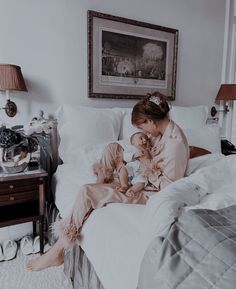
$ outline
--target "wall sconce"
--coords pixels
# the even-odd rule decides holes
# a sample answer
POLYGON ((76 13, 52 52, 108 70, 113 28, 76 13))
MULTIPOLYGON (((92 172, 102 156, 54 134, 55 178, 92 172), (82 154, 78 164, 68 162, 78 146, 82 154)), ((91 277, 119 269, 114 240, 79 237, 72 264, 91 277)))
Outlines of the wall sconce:
MULTIPOLYGON (((226 101, 231 100, 236 100, 236 84, 222 84, 219 90, 215 100, 222 100, 226 101)), ((222 110, 218 110, 213 106, 211 109, 211 116, 214 117, 217 113, 218 112, 222 112, 225 114, 229 112, 229 108, 227 104, 224 104, 224 109, 222 110)))
POLYGON ((27 91, 27 90, 23 76, 21 71, 21 67, 17 66, 18 65, 6 64, 0 64, 0 91, 5 91, 6 93, 6 97, 7 101, 5 107, 0 108, 5 110, 6 114, 10 117, 14 117, 15 116, 17 112, 17 108, 16 104, 12 101, 10 99, 9 95, 9 91, 27 91))

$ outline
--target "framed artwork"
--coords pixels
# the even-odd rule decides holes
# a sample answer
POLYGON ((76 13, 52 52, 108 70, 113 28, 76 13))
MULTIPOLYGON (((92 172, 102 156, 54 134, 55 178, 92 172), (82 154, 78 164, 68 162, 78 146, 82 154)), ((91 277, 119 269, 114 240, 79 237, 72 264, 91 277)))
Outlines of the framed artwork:
POLYGON ((168 100, 175 100, 177 60, 178 36, 178 30, 119 17, 88 10, 88 89, 89 97, 98 98, 139 99, 143 97, 148 93, 158 91, 166 96, 168 100))

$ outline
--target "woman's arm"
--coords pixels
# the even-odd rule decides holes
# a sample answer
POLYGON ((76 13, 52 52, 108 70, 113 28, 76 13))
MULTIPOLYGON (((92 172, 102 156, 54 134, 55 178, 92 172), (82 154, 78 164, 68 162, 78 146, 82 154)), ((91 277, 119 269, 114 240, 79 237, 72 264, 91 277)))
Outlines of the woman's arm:
POLYGON ((188 161, 189 155, 188 145, 181 141, 175 140, 166 143, 164 150, 161 154, 163 159, 159 160, 154 158, 152 161, 152 166, 155 170, 155 167, 158 168, 158 177, 155 178, 155 174, 148 180, 160 190, 167 186, 169 184, 183 177, 185 173, 188 161))

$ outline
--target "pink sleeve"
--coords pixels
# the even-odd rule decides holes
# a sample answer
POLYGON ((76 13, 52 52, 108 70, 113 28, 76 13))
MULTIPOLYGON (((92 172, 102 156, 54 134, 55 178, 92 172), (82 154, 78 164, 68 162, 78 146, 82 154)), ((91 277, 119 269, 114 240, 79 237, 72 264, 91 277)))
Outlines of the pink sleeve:
POLYGON ((160 168, 161 173, 157 179, 155 180, 150 180, 152 184, 156 186, 156 188, 161 189, 165 187, 169 184, 183 177, 185 173, 188 161, 189 152, 187 143, 175 139, 169 140, 165 145, 164 152, 164 156, 161 152, 160 157, 161 158, 154 158, 152 162, 156 162, 160 164, 161 170, 160 168))

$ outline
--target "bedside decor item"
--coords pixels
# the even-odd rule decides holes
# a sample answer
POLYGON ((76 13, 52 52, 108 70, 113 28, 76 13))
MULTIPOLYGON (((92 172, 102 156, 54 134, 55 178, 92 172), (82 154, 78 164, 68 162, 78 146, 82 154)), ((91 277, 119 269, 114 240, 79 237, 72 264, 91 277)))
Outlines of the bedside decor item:
MULTIPOLYGON (((222 84, 219 90, 215 100, 217 101, 220 100, 227 101, 232 100, 236 100, 236 84, 222 84)), ((218 112, 222 112, 225 114, 229 112, 229 108, 227 104, 225 104, 223 110, 218 110, 213 106, 211 109, 211 116, 214 117, 217 113, 218 112)))
POLYGON ((21 164, 15 165, 15 163, 14 162, 10 162, 10 161, 6 163, 5 162, 2 166, 3 170, 6 174, 17 174, 22 172, 27 168, 29 160, 29 158, 25 159, 21 164))
POLYGON ((3 127, 1 128, 0 129, 0 138, 1 156, 0 164, 6 174, 7 173, 12 174, 22 172, 27 167, 29 159, 29 156, 27 156, 27 150, 25 146, 24 144, 23 146, 23 138, 21 134, 13 130, 3 127))
MULTIPOLYGON (((0 146, 1 150, 0 159, 0 164, 3 169, 5 173, 11 174, 14 173, 18 173, 24 171, 28 165, 31 159, 31 154, 38 150, 38 146, 47 154, 51 157, 51 148, 48 142, 47 133, 49 133, 52 126, 51 122, 44 119, 38 120, 34 118, 29 125, 24 127, 24 130, 22 130, 23 126, 15 126, 10 129, 5 127, 0 128, 0 146)), ((31 165, 31 169, 37 167, 35 162, 31 165)))
POLYGON ((39 160, 35 158, 31 158, 28 164, 28 170, 30 171, 39 169, 39 160))
POLYGON ((98 98, 137 99, 143 98, 148 92, 158 91, 166 96, 168 100, 175 100, 178 35, 178 30, 161 26, 92 11, 88 11, 88 62, 89 97, 98 98))
POLYGON ((9 91, 27 91, 27 90, 23 76, 21 71, 21 67, 16 65, 8 64, 0 64, 0 91, 4 91, 6 92, 6 96, 7 102, 5 106, 0 109, 5 109, 6 114, 10 117, 14 117, 15 116, 17 112, 17 108, 16 104, 12 101, 10 99, 9 95, 9 91))

